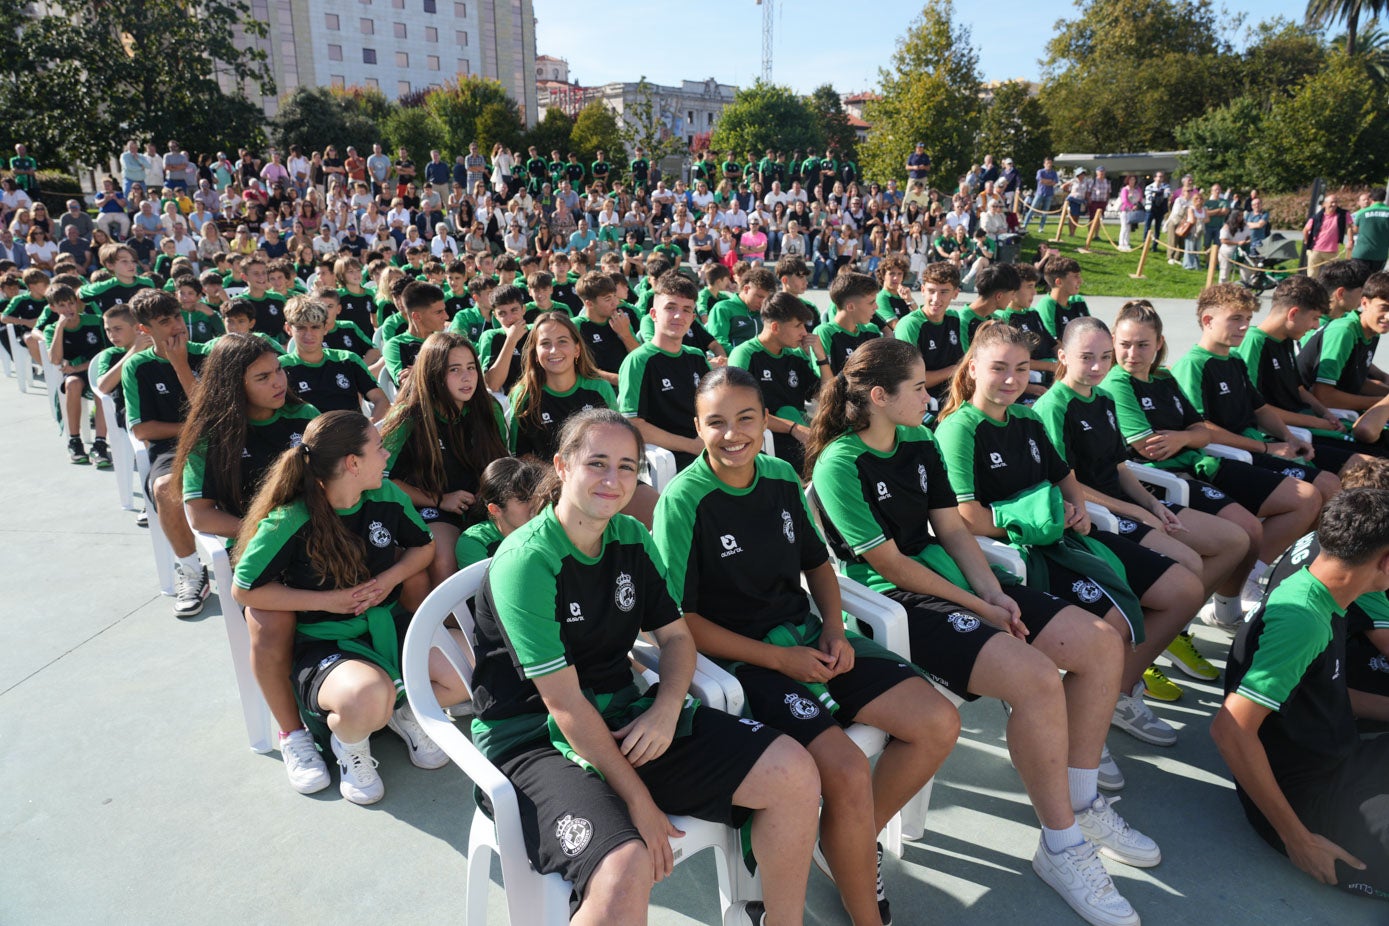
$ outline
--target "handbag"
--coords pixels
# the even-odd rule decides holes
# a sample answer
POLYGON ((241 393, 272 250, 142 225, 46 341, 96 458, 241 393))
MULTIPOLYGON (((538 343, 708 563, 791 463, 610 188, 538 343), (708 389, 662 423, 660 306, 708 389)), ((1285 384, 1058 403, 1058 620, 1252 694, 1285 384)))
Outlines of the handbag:
POLYGON ((1188 217, 1181 222, 1174 230, 1174 235, 1179 238, 1185 238, 1190 234, 1195 224, 1195 217, 1188 217))

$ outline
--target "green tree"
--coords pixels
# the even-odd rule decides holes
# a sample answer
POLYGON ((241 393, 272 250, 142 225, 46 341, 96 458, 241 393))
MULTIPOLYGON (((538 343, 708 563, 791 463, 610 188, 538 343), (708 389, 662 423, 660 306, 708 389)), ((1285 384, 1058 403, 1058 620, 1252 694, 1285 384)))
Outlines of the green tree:
POLYGON ((1324 27, 1343 20, 1346 24, 1345 41, 1345 50, 1347 55, 1354 56, 1358 50, 1357 37, 1360 20, 1374 18, 1389 9, 1389 3, 1384 0, 1309 0, 1306 11, 1306 18, 1309 23, 1317 23, 1324 27))
POLYGON ((504 102, 492 102, 483 107, 475 123, 475 133, 480 152, 489 155, 492 147, 499 143, 515 151, 520 148, 522 137, 522 127, 515 103, 508 100, 504 102))
POLYGON ((1276 103, 1267 117, 1259 144, 1251 147, 1249 155, 1265 184, 1275 190, 1298 190, 1319 176, 1332 183, 1364 182, 1366 178, 1383 178, 1389 171, 1389 126, 1382 116, 1387 102, 1383 88, 1368 75, 1363 59, 1338 52, 1330 57, 1326 67, 1300 84, 1291 96, 1276 103))
POLYGON ((1312 28, 1280 18, 1259 22, 1250 30, 1249 41, 1238 67, 1245 94, 1253 97, 1266 110, 1277 99, 1287 96, 1304 79, 1322 68, 1326 60, 1326 48, 1320 36, 1312 28))
POLYGON ((739 90, 730 104, 723 109, 710 139, 710 149, 720 153, 731 150, 741 159, 748 151, 760 155, 768 148, 785 151, 816 149, 824 151, 824 136, 820 133, 815 114, 805 99, 783 86, 764 83, 759 79, 752 87, 739 90))
POLYGON ((815 118, 819 133, 824 140, 824 146, 835 150, 855 160, 857 153, 857 137, 854 129, 850 124, 839 94, 830 83, 826 83, 813 90, 807 102, 815 118))
POLYGON ((984 109, 975 148, 979 155, 993 154, 997 162, 1006 157, 1013 157, 1020 170, 1027 171, 1040 166, 1043 158, 1055 153, 1052 144, 1050 123, 1044 108, 1027 83, 1022 81, 1007 81, 996 86, 990 101, 984 109))
POLYGON ((413 106, 399 106, 390 113, 381 127, 386 143, 386 150, 393 152, 400 147, 406 147, 412 160, 422 166, 427 160, 430 149, 440 148, 443 135, 437 123, 425 108, 413 106))
POLYGON ((1185 168, 1204 183, 1215 181, 1238 188, 1262 187, 1268 185, 1266 178, 1259 174, 1257 162, 1250 155, 1255 146, 1263 144, 1265 113, 1260 101, 1246 94, 1234 99, 1224 106, 1209 111, 1183 124, 1177 131, 1177 144, 1190 152, 1184 161, 1185 168))
POLYGON ((110 129, 98 97, 94 95, 81 59, 85 53, 84 37, 67 16, 33 8, 18 0, 0 0, 0 17, 13 26, 0 32, 0 148, 7 152, 17 143, 25 143, 42 167, 79 160, 89 163, 102 163, 114 153, 110 129))
POLYGON ((579 156, 579 160, 587 167, 595 158, 597 150, 603 150, 610 163, 616 165, 618 174, 625 173, 625 164, 622 159, 623 141, 615 113, 602 100, 593 100, 581 110, 575 120, 570 141, 571 150, 579 156))
POLYGON ((542 155, 548 158, 551 152, 556 150, 560 151, 562 157, 567 155, 574 121, 557 106, 547 108, 545 116, 526 135, 525 142, 526 146, 535 145, 542 155))
POLYGON ((300 86, 282 102, 278 113, 271 123, 271 136, 280 149, 287 150, 293 144, 306 151, 332 143, 343 153, 349 145, 361 152, 370 153, 372 144, 383 139, 380 127, 359 108, 348 106, 342 96, 326 88, 300 86))
POLYGON ((470 75, 427 94, 423 103, 438 125, 442 135, 442 150, 453 156, 467 152, 469 143, 477 141, 482 151, 498 140, 514 148, 520 142, 521 122, 516 105, 498 81, 470 75), (488 140, 484 144, 477 124, 489 106, 499 107, 487 117, 488 140))
POLYGON ((1063 151, 1135 151, 1172 148, 1176 127, 1229 99, 1228 82, 1235 77, 1235 63, 1210 0, 1077 0, 1077 18, 1057 21, 1057 34, 1048 42, 1041 99, 1051 121, 1056 146, 1063 151))
POLYGON ((955 23, 952 0, 935 0, 927 5, 897 44, 890 68, 880 70, 880 99, 866 104, 864 117, 872 126, 860 159, 867 175, 881 180, 904 176, 906 160, 917 140, 924 141, 933 161, 932 177, 946 187, 966 171, 974 156, 974 143, 980 119, 978 55, 969 28, 955 23))

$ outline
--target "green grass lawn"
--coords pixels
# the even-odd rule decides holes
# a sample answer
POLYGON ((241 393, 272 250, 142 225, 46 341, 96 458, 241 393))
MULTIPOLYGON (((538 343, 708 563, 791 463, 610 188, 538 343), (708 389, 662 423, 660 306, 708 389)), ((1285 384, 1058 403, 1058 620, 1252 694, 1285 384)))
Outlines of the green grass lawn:
MULTIPOLYGON (((1084 243, 1084 229, 1073 238, 1063 237, 1057 245, 1062 253, 1078 260, 1082 268, 1083 292, 1089 295, 1141 298, 1183 298, 1194 299, 1205 285, 1207 275, 1205 255, 1200 257, 1200 270, 1185 270, 1179 265, 1168 265, 1166 250, 1155 243, 1148 257, 1144 270, 1145 279, 1137 280, 1129 277, 1137 268, 1142 240, 1136 230, 1133 236, 1135 251, 1121 253, 1099 233, 1087 254, 1075 253, 1084 243)), ((1042 236, 1032 231, 1023 240, 1023 259, 1033 259, 1042 236)), ((1107 224, 1103 230, 1117 240, 1118 225, 1107 224)), ((1054 233, 1054 227, 1048 227, 1045 240, 1050 241, 1054 233)))

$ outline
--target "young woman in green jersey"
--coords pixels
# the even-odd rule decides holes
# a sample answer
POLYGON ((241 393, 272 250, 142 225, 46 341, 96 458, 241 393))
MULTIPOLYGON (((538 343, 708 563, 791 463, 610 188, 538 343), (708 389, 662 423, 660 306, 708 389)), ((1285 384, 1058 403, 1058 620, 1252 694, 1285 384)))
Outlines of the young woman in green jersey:
POLYGON ((1099 387, 1114 402, 1123 439, 1139 458, 1192 479, 1191 506, 1235 523, 1250 537, 1249 552, 1224 587, 1217 589, 1211 605, 1200 612, 1202 621, 1234 632, 1243 620, 1242 598, 1260 597, 1251 586, 1257 564, 1270 562, 1311 527, 1320 506, 1320 493, 1309 483, 1243 462, 1210 456, 1202 450, 1211 442, 1210 432, 1173 377, 1162 365, 1166 349, 1160 314, 1145 300, 1132 300, 1121 307, 1114 328, 1116 363, 1099 387))
MULTIPOLYGON (((1234 522, 1183 505, 1166 504, 1146 489, 1124 462, 1129 454, 1121 433, 1113 400, 1096 390, 1113 365, 1113 339, 1105 323, 1089 316, 1077 319, 1067 326, 1058 350, 1059 362, 1055 384, 1033 406, 1064 459, 1072 465, 1087 499, 1107 507, 1117 518, 1121 536, 1161 553, 1201 577, 1206 596, 1225 587, 1236 595, 1244 577, 1235 575, 1249 549, 1249 536, 1234 522)), ((1198 654, 1188 632, 1182 631, 1167 652, 1174 665, 1192 677, 1209 681, 1219 677, 1219 671, 1198 654)), ((1152 667, 1144 674, 1149 695, 1168 701, 1180 695, 1180 690, 1152 667)))
POLYGON ((832 877, 855 924, 890 923, 890 910, 875 875, 875 836, 937 770, 955 743, 960 724, 955 708, 899 656, 858 635, 848 637, 843 624, 839 585, 822 540, 811 519, 796 471, 786 462, 758 453, 768 416, 756 378, 742 368, 722 367, 704 376, 696 393, 696 427, 705 451, 660 494, 653 531, 699 650, 727 666, 741 682, 750 718, 790 735, 809 750, 819 769, 824 796, 818 864, 832 877), (872 725, 892 736, 873 769, 842 727, 854 720, 872 725), (801 590, 803 575, 811 594, 801 590))
POLYGON ((1108 916, 1131 916, 1132 909, 1112 885, 1087 837, 1106 850, 1146 865, 1158 862, 1157 846, 1127 828, 1093 787, 1117 692, 1123 659, 1121 636, 1099 618, 1044 591, 1018 586, 1001 588, 958 509, 936 440, 920 423, 929 402, 925 365, 910 342, 882 339, 862 345, 823 390, 812 427, 807 462, 826 521, 825 528, 847 574, 903 605, 908 613, 912 660, 960 698, 997 697, 1012 705, 1007 727, 1008 748, 1043 828, 1035 863, 1038 873, 1055 886, 1055 873, 1069 871, 1075 884, 1093 879, 1106 886, 1087 902, 1108 916))
POLYGON ((539 506, 538 488, 546 472, 546 467, 530 458, 502 457, 489 464, 482 474, 476 504, 487 511, 487 519, 464 530, 457 541, 455 552, 459 569, 491 557, 504 539, 534 516, 539 506))
POLYGON ((615 410, 591 409, 572 416, 562 429, 554 473, 541 491, 547 507, 501 543, 477 596, 474 742, 521 792, 528 854, 538 872, 558 872, 573 884, 580 902, 572 923, 597 924, 645 922, 651 884, 669 875, 674 863, 670 839, 680 837, 665 814, 685 814, 738 826, 751 817, 752 845, 762 878, 765 898, 733 923, 799 924, 802 919, 820 789, 813 761, 794 741, 761 724, 748 724, 685 699, 695 662, 695 644, 668 587, 665 566, 652 538, 638 522, 620 513, 632 496, 644 447, 640 432, 615 410), (642 695, 633 683, 628 652, 640 631, 650 632, 660 647, 659 684, 642 695))
POLYGON ((458 570, 453 551, 463 527, 480 518, 473 508, 481 474, 491 461, 507 455, 503 434, 505 426, 500 406, 482 386, 478 360, 472 344, 463 336, 447 331, 431 333, 420 349, 415 365, 381 430, 391 455, 388 474, 413 502, 437 543, 429 577, 433 587, 458 570))
POLYGON ((1199 578, 1167 557, 1111 533, 1092 529, 1083 489, 1049 437, 1037 413, 1016 403, 1029 379, 1031 336, 1004 323, 990 320, 980 327, 952 382, 951 395, 937 433, 964 519, 981 537, 1006 538, 1025 549, 1029 584, 1046 590, 1110 622, 1131 644, 1125 654, 1120 696, 1111 723, 1149 744, 1169 746, 1176 742, 1176 731, 1154 714, 1142 700, 1143 673, 1199 609, 1204 596, 1199 578))
MULTIPOLYGON (((401 647, 411 608, 419 603, 418 582, 414 594, 405 594, 405 584, 425 570, 433 555, 430 534, 404 493, 383 478, 388 455, 374 426, 360 413, 334 410, 311 421, 298 444, 280 454, 249 509, 237 542, 233 596, 249 610, 290 613, 297 624, 289 675, 305 712, 323 718, 332 732, 331 745, 341 771, 340 793, 354 803, 371 804, 385 794, 369 744, 369 735, 387 725, 405 741, 412 763, 423 768, 441 768, 449 759, 424 733, 403 698, 400 667, 401 647)), ((440 653, 431 653, 430 672, 439 701, 447 706, 467 699, 466 689, 440 653)))
MULTIPOLYGON (((173 471, 192 529, 232 539, 241 534, 244 516, 265 475, 281 452, 295 445, 318 411, 290 391, 273 345, 254 335, 230 334, 218 338, 202 366, 179 439, 173 471)), ((303 726, 289 681, 295 624, 293 612, 247 610, 246 616, 251 642, 251 666, 280 732, 279 744, 290 784, 302 793, 318 791, 329 783, 327 771, 303 726)))

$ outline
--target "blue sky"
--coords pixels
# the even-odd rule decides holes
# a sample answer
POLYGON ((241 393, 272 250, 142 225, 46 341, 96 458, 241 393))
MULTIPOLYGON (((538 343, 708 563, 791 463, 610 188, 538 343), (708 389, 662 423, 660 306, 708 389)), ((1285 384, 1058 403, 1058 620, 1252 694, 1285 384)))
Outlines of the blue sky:
MULTIPOLYGON (((693 3, 666 4, 649 0, 605 0, 597 5, 561 0, 534 0, 538 53, 569 59, 572 80, 588 85, 645 77, 658 84, 678 84, 682 79, 701 80, 711 76, 723 82, 746 87, 761 74, 761 7, 752 0, 697 0, 693 3), (695 13, 709 25, 692 28, 689 21, 695 13)), ((842 93, 875 87, 878 68, 889 63, 896 41, 923 8, 922 0, 876 0, 852 4, 841 0, 775 0, 773 79, 805 94, 828 79, 842 93)), ((1070 4, 1032 0, 988 0, 982 3, 956 3, 956 19, 972 29, 984 80, 1038 79, 1045 45, 1058 18, 1075 14, 1070 4)), ((1307 0, 1224 0, 1229 13, 1243 13, 1249 23, 1278 15, 1300 20, 1307 0)), ((1231 36, 1240 45, 1243 36, 1231 36)))

